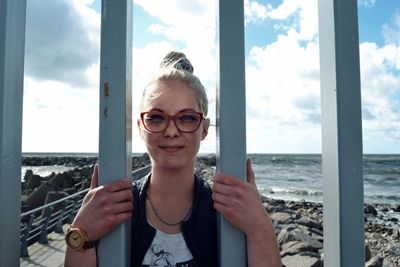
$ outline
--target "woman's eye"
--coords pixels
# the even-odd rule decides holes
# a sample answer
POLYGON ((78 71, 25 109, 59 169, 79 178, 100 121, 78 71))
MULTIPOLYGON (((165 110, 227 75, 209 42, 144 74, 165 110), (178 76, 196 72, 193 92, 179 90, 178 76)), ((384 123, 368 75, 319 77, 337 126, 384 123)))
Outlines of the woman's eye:
POLYGON ((198 121, 198 116, 197 116, 193 114, 183 114, 178 117, 179 121, 184 122, 194 122, 198 121))
POLYGON ((145 119, 152 122, 160 122, 164 120, 164 117, 162 115, 156 114, 148 114, 145 119))

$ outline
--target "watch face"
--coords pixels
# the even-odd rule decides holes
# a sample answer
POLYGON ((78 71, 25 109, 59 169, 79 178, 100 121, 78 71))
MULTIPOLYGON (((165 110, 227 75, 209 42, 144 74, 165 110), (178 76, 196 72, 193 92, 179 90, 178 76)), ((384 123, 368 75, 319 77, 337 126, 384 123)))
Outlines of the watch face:
POLYGON ((72 230, 68 233, 67 238, 67 242, 69 246, 73 249, 79 249, 83 246, 84 242, 84 240, 82 234, 75 230, 72 230))

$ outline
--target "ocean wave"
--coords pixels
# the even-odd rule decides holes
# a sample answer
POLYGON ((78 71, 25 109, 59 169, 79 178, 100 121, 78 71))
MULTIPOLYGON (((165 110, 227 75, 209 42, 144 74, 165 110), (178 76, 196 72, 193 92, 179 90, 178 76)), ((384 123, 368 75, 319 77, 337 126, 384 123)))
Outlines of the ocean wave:
POLYGON ((285 164, 292 164, 293 162, 292 160, 285 157, 275 156, 270 159, 270 161, 274 163, 285 164))
POLYGON ((400 201, 400 195, 366 195, 364 196, 371 199, 380 200, 387 200, 400 201))
POLYGON ((393 187, 391 186, 396 186, 400 187, 400 176, 375 176, 365 175, 364 178, 364 182, 367 184, 375 185, 380 186, 388 186, 393 187))
POLYGON ((391 174, 400 175, 400 168, 392 168, 386 169, 378 168, 376 169, 364 169, 364 173, 367 174, 391 174))
POLYGON ((280 194, 290 194, 295 195, 312 196, 322 196, 322 191, 314 190, 300 189, 282 188, 277 187, 273 187, 270 191, 271 193, 280 194))

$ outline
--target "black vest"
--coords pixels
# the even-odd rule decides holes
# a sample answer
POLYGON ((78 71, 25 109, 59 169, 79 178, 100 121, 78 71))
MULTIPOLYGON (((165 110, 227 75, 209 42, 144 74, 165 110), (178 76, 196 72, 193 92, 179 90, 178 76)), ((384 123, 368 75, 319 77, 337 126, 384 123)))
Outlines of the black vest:
MULTIPOLYGON (((181 224, 181 230, 186 243, 194 258, 197 267, 211 267, 218 266, 217 231, 217 222, 215 209, 213 208, 212 191, 207 182, 194 175, 195 182, 194 191, 194 198, 192 212, 188 220, 181 224)), ((150 176, 149 175, 133 183, 133 194, 134 198, 132 224, 132 247, 131 266, 136 267, 141 266, 143 259, 155 236, 156 230, 147 221, 145 210, 145 203, 147 195, 147 189, 150 176)))

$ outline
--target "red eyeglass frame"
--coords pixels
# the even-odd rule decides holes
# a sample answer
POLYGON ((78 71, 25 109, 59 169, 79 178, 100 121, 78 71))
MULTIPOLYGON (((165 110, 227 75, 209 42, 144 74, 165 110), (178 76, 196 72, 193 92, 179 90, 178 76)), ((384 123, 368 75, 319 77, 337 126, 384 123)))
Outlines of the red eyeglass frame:
POLYGON ((203 112, 197 112, 193 110, 183 110, 174 115, 169 115, 162 111, 158 110, 149 110, 151 111, 142 112, 140 113, 140 117, 143 125, 146 130, 151 133, 160 133, 166 130, 171 120, 172 120, 175 126, 178 130, 179 132, 186 133, 192 133, 198 130, 201 124, 202 120, 205 120, 206 118, 203 112), (197 127, 194 130, 190 131, 185 131, 181 130, 177 124, 175 119, 176 117, 186 111, 189 111, 200 116, 200 120, 197 127), (167 118, 167 122, 165 128, 159 131, 152 131, 147 128, 145 123, 144 120, 144 115, 156 111, 157 111, 164 114, 167 118))

